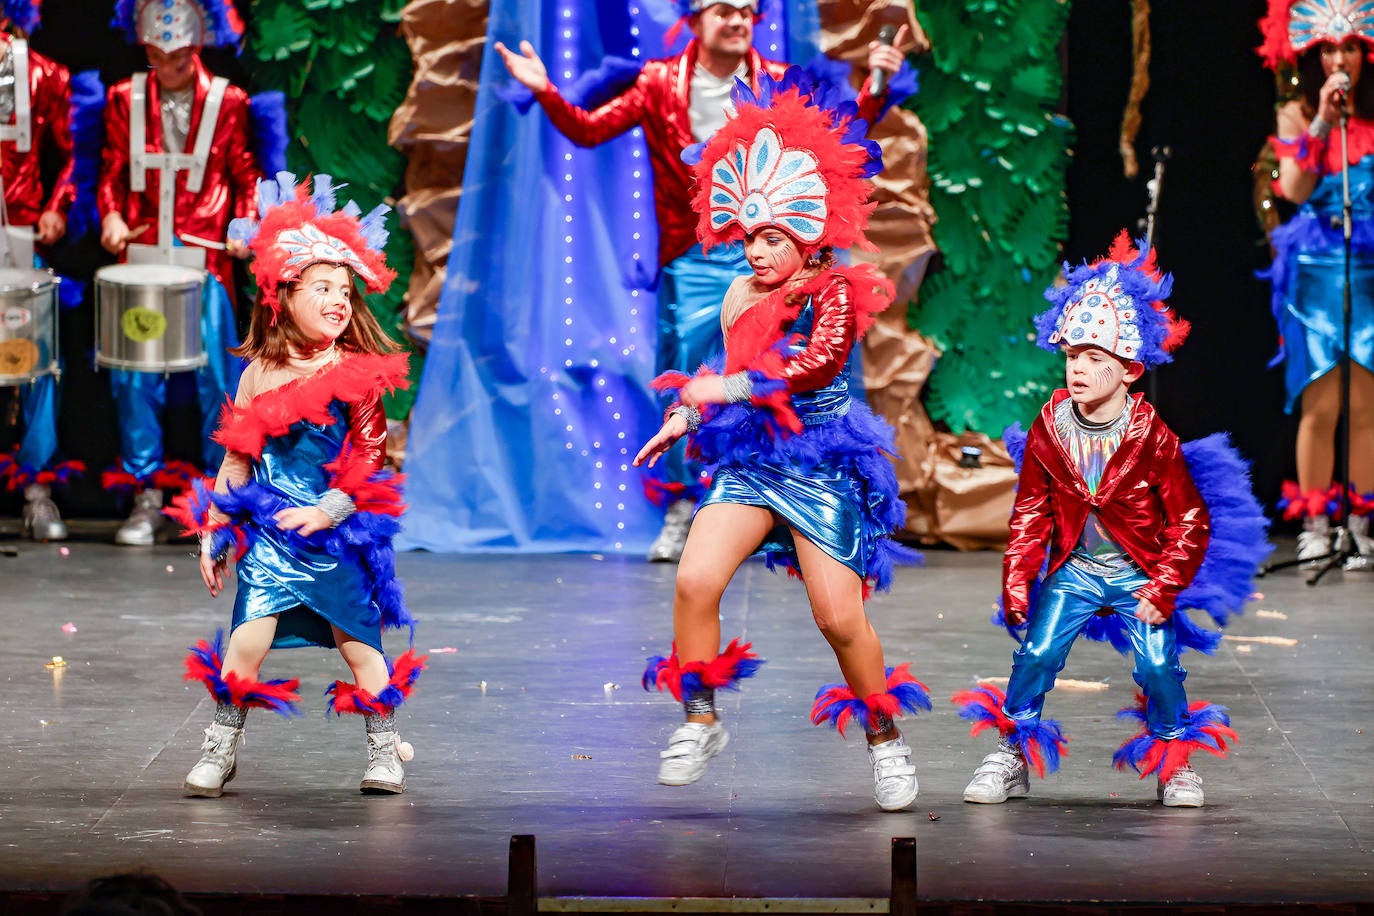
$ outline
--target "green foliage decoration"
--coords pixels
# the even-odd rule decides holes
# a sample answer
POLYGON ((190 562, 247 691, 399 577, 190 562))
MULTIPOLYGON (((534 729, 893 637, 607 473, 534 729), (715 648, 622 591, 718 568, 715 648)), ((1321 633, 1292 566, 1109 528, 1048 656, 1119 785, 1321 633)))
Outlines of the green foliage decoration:
POLYGON ((938 217, 933 234, 943 256, 943 268, 926 279, 908 320, 945 351, 929 381, 926 406, 931 416, 958 432, 970 428, 996 437, 1013 420, 1027 425, 1056 384, 1063 367, 1058 358, 1035 347, 1033 316, 1048 307, 1042 293, 1058 276, 1061 244, 1067 236, 1068 214, 1064 185, 1073 126, 1054 111, 1062 87, 1057 51, 1069 14, 1069 0, 930 0, 920 6, 920 19, 936 51, 920 61, 920 92, 907 103, 921 117, 929 132, 930 197, 938 217))
MULTIPOLYGON (((288 168, 299 176, 324 173, 349 186, 342 197, 355 200, 364 213, 380 203, 392 203, 401 185, 407 161, 387 143, 388 121, 404 97, 414 71, 409 51, 396 29, 405 0, 253 0, 247 48, 242 58, 258 90, 275 89, 285 92, 290 141, 287 151, 288 168)), ((396 224, 394 213, 388 220, 387 262, 399 275, 386 293, 368 297, 368 304, 385 330, 399 341, 408 340, 404 330, 404 298, 414 260, 413 239, 396 224)), ((411 353, 411 388, 386 399, 387 416, 404 419, 413 405, 422 359, 411 353)))

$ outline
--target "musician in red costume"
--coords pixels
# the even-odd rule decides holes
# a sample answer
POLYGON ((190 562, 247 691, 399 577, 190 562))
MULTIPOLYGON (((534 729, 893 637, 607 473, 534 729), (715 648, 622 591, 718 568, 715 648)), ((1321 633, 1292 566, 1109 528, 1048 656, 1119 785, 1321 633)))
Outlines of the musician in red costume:
MULTIPOLYGON (((692 372, 723 347, 719 314, 726 291, 735 278, 752 274, 740 244, 723 245, 707 254, 697 240, 690 166, 681 159, 684 149, 707 140, 725 124, 735 79, 743 79, 757 92, 761 73, 779 80, 789 65, 763 58, 751 45, 759 8, 758 0, 676 0, 682 21, 695 36, 677 56, 648 61, 628 88, 591 112, 579 107, 561 95, 531 43, 522 40, 519 55, 499 42, 495 46, 512 76, 530 90, 555 127, 578 146, 593 147, 641 126, 654 174, 655 211, 659 230, 659 260, 656 371, 692 372)), ((698 468, 679 446, 658 464, 663 478, 645 489, 666 507, 665 525, 648 552, 649 560, 678 562, 696 501, 705 492, 698 468)), ((903 65, 908 29, 904 24, 893 45, 870 45, 869 69, 896 73, 903 65)), ((873 124, 884 108, 885 96, 873 96, 867 79, 858 96, 859 117, 873 124)))
MULTIPOLYGON (((28 271, 42 264, 38 257, 66 234, 68 213, 75 198, 69 114, 70 80, 67 68, 28 48, 27 36, 40 25, 40 9, 32 0, 6 0, 0 7, 0 165, 3 169, 3 195, 7 228, 0 236, 0 267, 28 271), (48 158, 57 168, 50 187, 45 187, 41 165, 48 158)), ((57 378, 47 374, 21 386, 20 397, 25 432, 16 453, 0 455, 0 487, 24 493, 23 529, 36 540, 61 540, 67 538, 67 529, 51 496, 50 485, 64 478, 78 466, 69 461, 55 467, 50 464, 57 451, 56 417, 57 378)))
MULTIPOLYGON (((203 422, 204 464, 216 468, 224 451, 210 439, 221 402, 236 388, 241 364, 226 351, 237 343, 232 304, 232 258, 224 243, 229 220, 256 212, 256 184, 262 174, 252 151, 250 103, 244 91, 207 71, 199 56, 202 45, 234 45, 242 34, 242 23, 226 0, 118 0, 115 21, 145 47, 153 78, 140 73, 113 86, 108 93, 105 119, 106 131, 97 197, 103 246, 126 261, 203 266, 209 273, 202 304, 202 338, 210 364, 194 373, 203 422), (160 212, 159 189, 166 180, 176 181, 170 213, 160 212)), ((136 493, 134 511, 115 536, 118 544, 151 545, 161 524, 162 489, 178 487, 177 468, 169 470, 163 456, 161 415, 166 402, 166 382, 161 374, 112 370, 112 384, 120 419, 122 468, 106 476, 107 487, 126 487, 136 493)))

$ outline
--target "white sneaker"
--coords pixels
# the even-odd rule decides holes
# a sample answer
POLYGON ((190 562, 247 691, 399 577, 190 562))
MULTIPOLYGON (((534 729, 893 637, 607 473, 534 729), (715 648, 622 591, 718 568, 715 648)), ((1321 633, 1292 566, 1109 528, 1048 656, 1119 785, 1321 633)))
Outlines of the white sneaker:
POLYGON ((163 496, 162 491, 157 489, 148 489, 136 494, 134 507, 128 518, 116 532, 115 539, 116 544, 131 546, 150 546, 154 544, 157 534, 164 524, 164 518, 161 513, 163 496))
POLYGON ((401 765, 401 736, 395 732, 370 732, 367 737, 367 769, 363 771, 363 780, 357 789, 365 795, 399 795, 406 790, 406 770, 401 765))
POLYGON ((68 539, 68 531, 52 498, 49 486, 41 484, 29 484, 24 490, 25 503, 23 509, 23 525, 34 541, 59 541, 68 539))
POLYGON ((1354 545, 1358 551, 1358 555, 1349 556, 1343 566, 1344 571, 1351 572, 1364 572, 1374 570, 1374 538, 1369 537, 1369 516, 1351 515, 1347 520, 1347 527, 1354 541, 1354 545))
POLYGON ((867 747, 873 769, 874 781, 874 799, 883 811, 899 811, 910 805, 918 795, 918 784, 915 767, 911 763, 911 750, 900 735, 894 739, 867 747))
POLYGON ((1168 781, 1158 780, 1157 796, 1164 806, 1173 807, 1204 807, 1204 797, 1200 775, 1188 765, 1186 763, 1174 772, 1168 781))
POLYGON ((243 735, 243 729, 215 723, 204 730, 204 741, 201 748, 202 756, 185 778, 184 789, 189 796, 216 798, 222 795, 224 785, 236 776, 236 748, 243 735))
POLYGON ((660 752, 661 762, 658 778, 660 784, 670 786, 684 786, 697 782, 704 774, 709 760, 721 752, 729 743, 729 734, 718 720, 712 725, 692 722, 683 723, 670 736, 668 749, 660 752))
POLYGON ((1330 554, 1332 548, 1330 524, 1327 515, 1309 516, 1304 519, 1304 530, 1298 535, 1297 548, 1297 558, 1302 561, 1301 567, 1306 569, 1315 568, 1319 563, 1320 559, 1330 554))
POLYGON ((682 554, 693 517, 694 501, 686 499, 679 499, 670 504, 665 514, 664 522, 660 532, 649 548, 646 558, 651 562, 678 562, 682 554))
POLYGON ((1010 797, 1026 796, 1029 789, 1028 767, 1024 758, 1011 744, 1001 740, 996 750, 985 757, 964 791, 962 799, 966 802, 984 804, 1001 804, 1010 797))

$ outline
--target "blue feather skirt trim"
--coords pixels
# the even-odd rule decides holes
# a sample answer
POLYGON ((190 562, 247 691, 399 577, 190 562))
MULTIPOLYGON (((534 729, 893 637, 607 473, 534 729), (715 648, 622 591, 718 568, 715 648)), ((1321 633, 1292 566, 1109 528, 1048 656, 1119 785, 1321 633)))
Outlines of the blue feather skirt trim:
POLYGON ((851 401, 845 414, 807 425, 801 433, 789 436, 778 435, 766 411, 739 404, 727 405, 707 421, 693 437, 693 450, 712 470, 712 482, 701 504, 727 503, 762 506, 773 510, 785 521, 759 549, 771 568, 781 566, 800 576, 791 529, 797 531, 880 591, 890 587, 894 564, 919 561, 919 553, 895 542, 889 535, 904 525, 906 506, 900 498, 892 459, 892 429, 861 402, 851 401))

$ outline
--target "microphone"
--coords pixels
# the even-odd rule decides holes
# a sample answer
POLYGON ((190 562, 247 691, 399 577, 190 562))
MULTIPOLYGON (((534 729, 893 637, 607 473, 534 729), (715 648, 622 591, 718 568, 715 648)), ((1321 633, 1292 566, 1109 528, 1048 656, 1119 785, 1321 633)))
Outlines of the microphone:
MULTIPOLYGON (((888 74, 885 70, 875 69, 872 74, 870 87, 872 95, 877 96, 882 95, 886 90, 887 86, 888 74)), ((890 47, 894 44, 897 31, 895 26, 889 24, 881 27, 878 34, 877 41, 882 45, 890 47)))
POLYGON ((1349 75, 1343 71, 1339 72, 1340 79, 1338 88, 1336 90, 1336 99, 1337 103, 1343 105, 1346 97, 1351 88, 1351 81, 1349 75))

